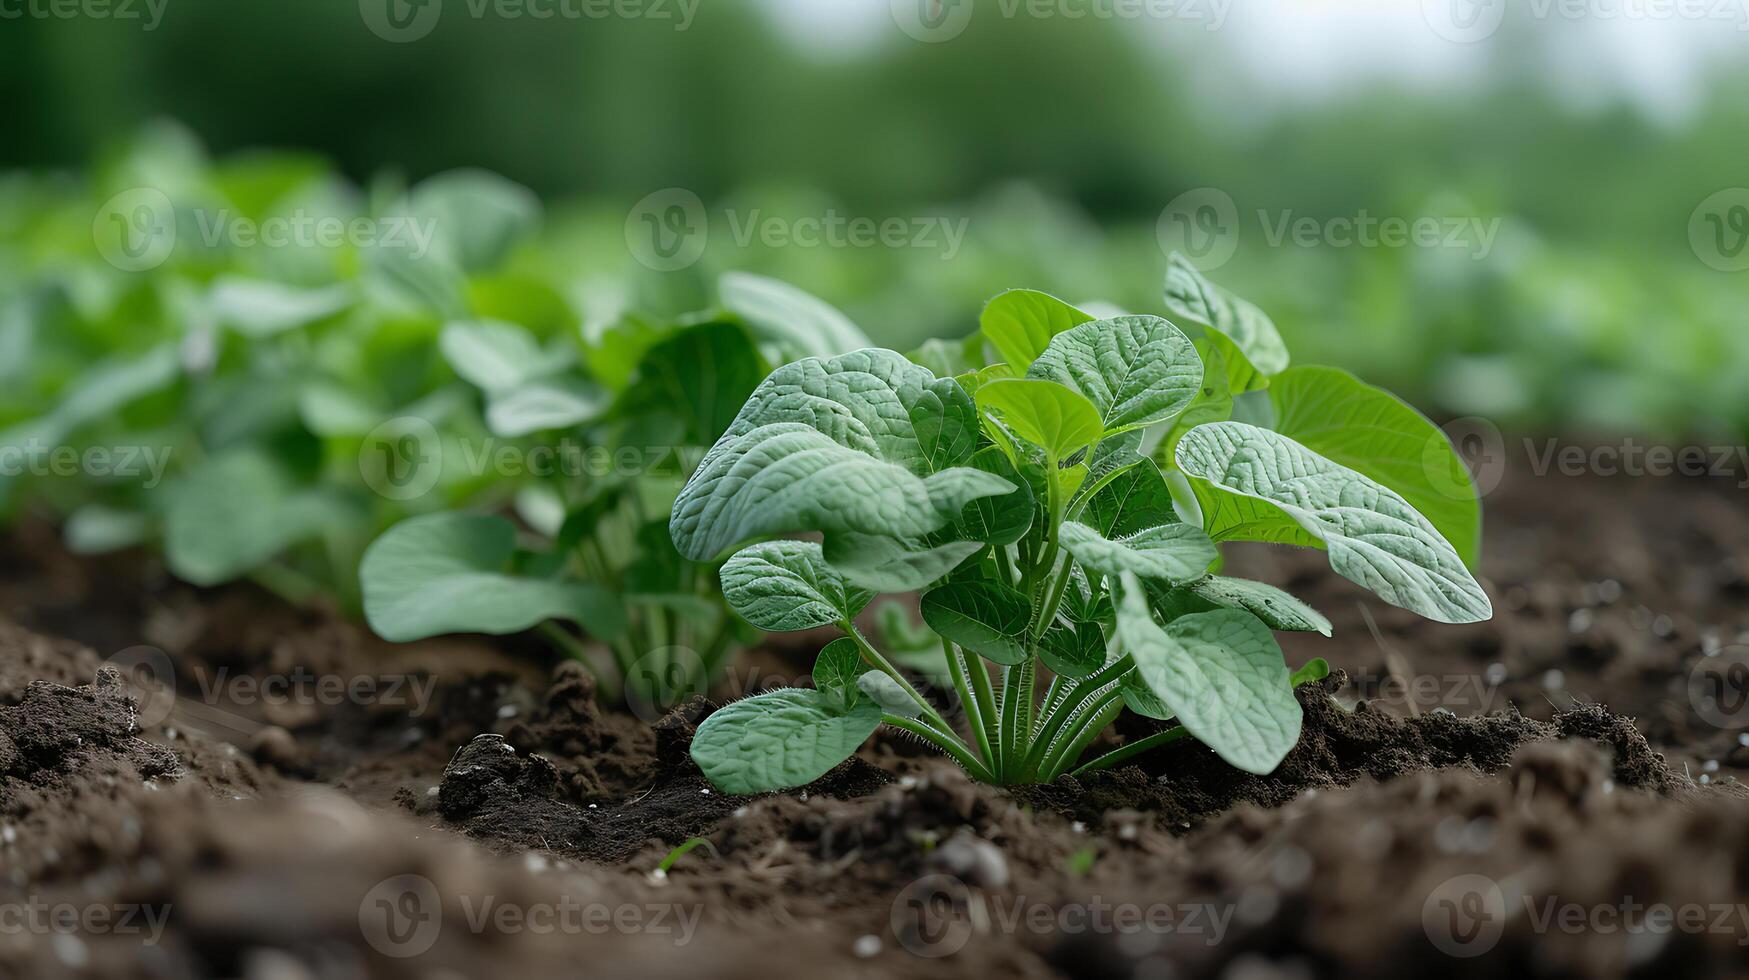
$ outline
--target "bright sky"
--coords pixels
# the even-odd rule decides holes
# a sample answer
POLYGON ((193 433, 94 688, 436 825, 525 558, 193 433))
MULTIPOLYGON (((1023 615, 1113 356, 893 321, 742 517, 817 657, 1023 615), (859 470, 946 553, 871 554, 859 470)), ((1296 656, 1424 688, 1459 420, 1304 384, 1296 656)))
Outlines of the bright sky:
MULTIPOLYGON (((1045 2, 1055 9, 1108 10, 1148 4, 1177 5, 1184 18, 1143 18, 1137 28, 1167 52, 1177 44, 1216 45, 1226 50, 1250 82, 1278 99, 1317 98, 1386 77, 1414 84, 1447 87, 1483 78, 1505 45, 1528 44, 1539 53, 1551 87, 1580 104, 1606 103, 1625 96, 1658 116, 1678 116, 1704 92, 1706 77, 1723 59, 1749 56, 1749 0, 956 0, 972 4, 972 16, 999 16, 1045 2), (1475 41, 1453 40, 1438 28, 1464 39, 1461 18, 1472 35, 1498 23, 1503 11, 1510 15, 1504 27, 1475 41), (1219 30, 1206 29, 1218 17, 1219 30)), ((763 0, 797 41, 847 56, 873 44, 906 42, 895 26, 892 7, 924 0, 763 0)))

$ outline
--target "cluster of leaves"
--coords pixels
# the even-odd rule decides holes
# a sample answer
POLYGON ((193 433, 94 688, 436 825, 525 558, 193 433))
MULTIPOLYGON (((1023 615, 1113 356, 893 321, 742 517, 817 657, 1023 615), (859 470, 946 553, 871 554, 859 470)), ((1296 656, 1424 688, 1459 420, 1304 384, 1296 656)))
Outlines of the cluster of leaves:
POLYGON ((693 758, 722 791, 748 793, 804 785, 844 760, 883 723, 935 743, 979 779, 1009 783, 1048 781, 1074 769, 1090 742, 1125 708, 1170 726, 1080 767, 1099 768, 1189 735, 1244 771, 1268 773, 1298 741, 1301 723, 1295 680, 1285 663, 1274 630, 1331 632, 1327 618, 1274 586, 1220 575, 1220 541, 1264 541, 1324 549, 1334 571, 1399 606, 1448 624, 1488 619, 1492 605, 1470 572, 1479 554, 1480 504, 1468 474, 1443 432, 1397 398, 1333 368, 1292 367, 1272 320, 1173 256, 1161 315, 1093 315, 1046 294, 1018 289, 995 297, 965 341, 927 344, 909 357, 877 349, 787 363, 759 385, 675 499, 669 531, 682 556, 701 562, 728 555, 721 574, 727 603, 747 622, 768 632, 835 626, 846 634, 820 652, 812 689, 781 689, 729 704, 706 719, 693 742, 693 758), (963 735, 858 628, 857 617, 877 593, 915 591, 966 720, 963 735))

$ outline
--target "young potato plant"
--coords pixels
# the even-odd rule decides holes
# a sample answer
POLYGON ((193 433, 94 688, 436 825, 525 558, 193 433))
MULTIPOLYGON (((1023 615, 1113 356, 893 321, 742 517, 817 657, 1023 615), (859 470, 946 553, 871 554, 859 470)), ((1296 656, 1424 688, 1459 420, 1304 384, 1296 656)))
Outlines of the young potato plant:
POLYGON ((778 359, 866 345, 867 340, 842 314, 786 284, 748 275, 731 275, 722 282, 720 308, 670 321, 626 317, 592 348, 542 342, 517 324, 491 320, 456 321, 445 326, 438 344, 456 373, 479 388, 491 437, 472 454, 519 461, 515 472, 497 473, 498 505, 512 499, 522 527, 498 513, 455 510, 419 515, 392 527, 366 550, 360 568, 366 618, 379 636, 396 642, 458 632, 506 634, 534 628, 592 670, 610 697, 622 689, 632 707, 653 719, 684 698, 703 691, 748 632, 726 613, 712 561, 684 560, 668 542, 667 515, 690 470, 778 359))
POLYGON ((931 742, 982 781, 1025 784, 1107 767, 1188 736, 1244 771, 1269 773, 1298 741, 1302 721, 1294 683, 1322 674, 1322 662, 1291 675, 1273 631, 1332 631, 1320 613, 1271 585, 1220 575, 1219 543, 1246 539, 1324 549, 1333 570, 1393 604, 1448 624, 1489 619, 1492 605, 1470 570, 1477 556, 1481 509, 1469 477, 1444 434, 1408 405, 1333 368, 1293 368, 1271 320, 1173 257, 1161 315, 1092 316, 1042 292, 1010 291, 993 299, 967 342, 929 344, 912 359, 885 349, 803 359, 777 369, 756 389, 675 500, 669 530, 681 555, 698 562, 728 555, 720 576, 731 609, 767 632, 835 627, 845 634, 819 653, 812 689, 774 690, 725 705, 700 725, 691 755, 721 791, 747 794, 807 784, 843 761, 883 723, 931 742), (959 729, 863 633, 856 620, 876 594, 920 590, 922 617, 937 639, 965 722, 959 729), (1082 764, 1085 749, 1125 709, 1167 724, 1157 732, 1082 764))

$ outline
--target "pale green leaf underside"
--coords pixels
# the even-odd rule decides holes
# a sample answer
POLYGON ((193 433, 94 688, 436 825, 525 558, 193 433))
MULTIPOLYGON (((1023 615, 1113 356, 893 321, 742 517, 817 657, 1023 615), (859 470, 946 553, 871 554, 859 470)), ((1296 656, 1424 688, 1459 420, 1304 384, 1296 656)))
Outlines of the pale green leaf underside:
POLYGON ((526 381, 561 370, 572 360, 568 355, 544 350, 533 335, 519 325, 495 320, 452 321, 445 325, 439 336, 439 347, 445 359, 458 376, 487 392, 497 392, 515 387, 526 381))
POLYGON ((1332 367, 1303 366, 1289 369, 1274 379, 1268 393, 1278 415, 1274 429, 1330 460, 1369 477, 1397 492, 1452 544, 1469 567, 1475 568, 1480 556, 1482 511, 1479 497, 1469 472, 1444 432, 1414 408, 1383 389, 1368 385, 1345 371, 1332 367))
POLYGON ((817 297, 783 281, 744 272, 727 272, 720 278, 719 289, 723 306, 739 316, 758 334, 802 355, 828 357, 869 347, 870 340, 844 313, 817 297))
POLYGON ((1081 324, 1053 338, 1046 351, 1031 364, 1026 377, 1057 382, 1085 396, 1097 409, 1106 435, 1141 428, 1169 419, 1185 409, 1198 393, 1202 379, 1202 363, 1189 339, 1168 321, 1154 316, 1125 316, 1081 324))
POLYGON ((1136 663, 1138 677, 1191 734, 1237 768, 1257 774, 1269 774, 1298 742, 1303 718, 1283 656, 1267 626, 1246 611, 1222 610, 1179 617, 1162 628, 1154 619, 1139 579, 1125 574, 1116 625, 1120 642, 1136 663))
POLYGON ((474 632, 498 635, 519 632, 552 618, 577 622, 596 636, 612 636, 624 628, 624 610, 611 594, 597 587, 571 581, 520 577, 503 571, 515 549, 515 526, 501 517, 448 512, 414 517, 392 527, 367 548, 360 566, 366 618, 378 635, 390 641, 403 642, 448 633, 474 632))
POLYGON ((1237 350, 1251 366, 1264 375, 1275 375, 1286 369, 1289 363, 1288 351, 1277 329, 1270 318, 1254 305, 1211 283, 1182 255, 1174 254, 1170 259, 1165 288, 1165 305, 1169 314, 1186 322, 1217 331, 1232 340, 1237 350))
POLYGON ((980 329, 1005 362, 1018 372, 1025 372, 1033 361, 1046 350, 1054 337, 1080 324, 1093 320, 1092 316, 1048 294, 1034 290, 1016 289, 999 294, 987 304, 980 317, 980 329))
POLYGON ((829 560, 838 565, 830 541, 838 532, 915 541, 940 528, 972 500, 1012 491, 1014 485, 992 474, 960 466, 974 443, 948 434, 975 430, 975 407, 952 380, 940 380, 893 351, 864 350, 823 361, 811 358, 780 367, 757 388, 732 424, 707 454, 674 503, 670 532, 682 555, 704 561, 750 539, 791 532, 822 531, 827 535, 829 560))
POLYGON ((720 570, 721 588, 730 608, 754 627, 769 632, 785 632, 811 629, 853 619, 872 597, 869 593, 849 587, 842 577, 826 564, 819 543, 787 540, 755 544, 733 555, 720 570))
POLYGON ((702 721, 692 741, 691 756, 710 781, 723 793, 742 795, 793 788, 813 782, 850 757, 881 724, 882 708, 870 698, 859 698, 853 707, 842 712, 832 697, 815 690, 783 689, 760 694, 725 706, 702 721))
POLYGON ((1172 524, 1146 529, 1130 536, 1111 540, 1086 525, 1071 521, 1063 524, 1058 532, 1061 545, 1087 569, 1114 578, 1126 572, 1145 578, 1180 583, 1192 581, 1205 575, 1219 556, 1215 545, 1200 528, 1184 524, 1172 524))
POLYGON ((1205 527, 1213 538, 1323 543, 1334 570, 1391 603, 1440 622, 1465 623, 1491 618, 1491 603, 1449 542, 1398 494, 1363 475, 1324 458, 1281 434, 1234 421, 1200 426, 1186 435, 1176 451, 1180 468, 1195 481, 1204 506, 1205 527), (1300 541, 1289 531, 1297 525, 1300 541))
POLYGON ((486 415, 488 426, 496 436, 514 438, 538 432, 570 428, 596 419, 608 408, 611 398, 605 390, 580 378, 554 377, 528 381, 489 395, 486 415))
POLYGON ((852 586, 875 593, 911 592, 925 587, 946 575, 983 547, 980 541, 952 541, 932 547, 921 542, 900 538, 844 532, 834 534, 827 538, 824 549, 827 561, 852 586))
POLYGON ((1187 587, 1191 593, 1217 606, 1243 609, 1253 614, 1275 630, 1295 632, 1317 632, 1327 636, 1332 636, 1332 626, 1329 620, 1312 607, 1286 592, 1264 583, 1245 579, 1211 576, 1187 587))

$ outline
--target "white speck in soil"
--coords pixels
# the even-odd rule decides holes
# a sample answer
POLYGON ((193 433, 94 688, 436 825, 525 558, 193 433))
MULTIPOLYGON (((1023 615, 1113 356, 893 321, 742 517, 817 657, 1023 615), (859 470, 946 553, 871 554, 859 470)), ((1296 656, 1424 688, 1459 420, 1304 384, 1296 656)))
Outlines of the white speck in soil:
POLYGON ((711 790, 707 788, 704 788, 700 790, 701 795, 711 795, 711 790))
POLYGON ((545 856, 534 853, 529 853, 525 855, 525 866, 528 871, 533 872, 541 872, 549 869, 549 863, 545 856))
POLYGON ((72 969, 83 969, 89 964, 89 952, 83 941, 69 933, 57 933, 51 940, 51 946, 56 956, 63 964, 72 969))
POLYGON ((1489 665, 1485 671, 1485 679, 1490 686, 1497 686, 1505 682, 1508 676, 1508 671, 1504 664, 1496 662, 1489 665))
POLYGON ((1275 890, 1265 886, 1253 885, 1241 893, 1235 908, 1235 916, 1242 924, 1250 926, 1260 926, 1274 917, 1279 908, 1280 902, 1279 897, 1275 890))
POLYGON ((748 808, 744 805, 736 808, 732 813, 732 817, 736 819, 744 819, 748 812, 748 808))
POLYGON ((1572 612, 1569 618, 1568 625, 1569 632, 1573 634, 1581 634, 1590 629, 1594 621, 1594 614, 1590 608, 1581 608, 1572 612))
POLYGON ((854 941, 852 948, 854 955, 863 959, 871 958, 879 954, 882 949, 882 941, 878 936, 871 934, 865 934, 854 941))
POLYGON ((1741 746, 1749 747, 1749 733, 1743 733, 1738 735, 1738 741, 1741 746))
POLYGON ((1311 876, 1313 869, 1313 861, 1309 854, 1299 847, 1288 846, 1281 849, 1276 855, 1271 866, 1271 876, 1276 885, 1285 890, 1295 890, 1304 884, 1311 876))
POLYGON ((1619 601, 1623 593, 1623 589, 1620 583, 1613 579, 1607 579, 1597 585, 1597 595, 1601 602, 1609 604, 1619 601))
POLYGON ((515 717, 518 710, 516 706, 512 704, 507 704, 500 707, 497 711, 497 717, 500 719, 507 719, 515 717))
POLYGON ((0 842, 7 844, 11 844, 15 842, 17 834, 15 828, 10 825, 7 825, 0 829, 0 842))
POLYGON ((1081 834, 1086 832, 1086 825, 1080 821, 1074 821, 1071 826, 1071 828, 1074 833, 1081 834))
POLYGON ((434 797, 438 795, 440 790, 439 786, 433 785, 426 790, 426 795, 429 796, 434 797))
POLYGON ((1699 778, 1698 782, 1702 785, 1708 785, 1711 781, 1711 777, 1708 775, 1703 773, 1699 778))
POLYGON ((1716 759, 1711 759, 1704 762, 1702 767, 1704 772, 1717 772, 1720 767, 1720 762, 1716 759))
POLYGON ((593 809, 598 809, 598 805, 593 803, 588 804, 588 809, 595 810, 593 809))
POLYGON ((1545 689, 1551 691, 1563 690, 1565 686, 1565 673, 1558 669, 1550 669, 1543 674, 1542 684, 1545 689))

